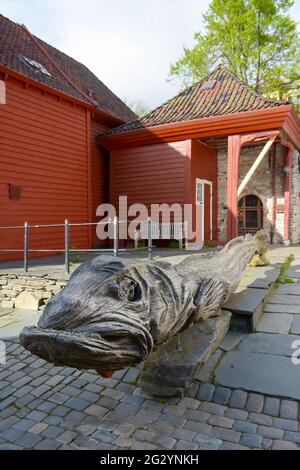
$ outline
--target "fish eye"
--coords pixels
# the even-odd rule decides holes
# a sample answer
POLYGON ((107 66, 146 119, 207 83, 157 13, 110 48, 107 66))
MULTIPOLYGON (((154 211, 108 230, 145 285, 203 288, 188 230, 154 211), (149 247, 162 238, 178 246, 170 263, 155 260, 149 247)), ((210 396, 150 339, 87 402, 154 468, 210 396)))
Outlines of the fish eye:
POLYGON ((142 295, 142 291, 140 285, 134 280, 126 277, 119 281, 118 286, 118 291, 119 295, 121 298, 130 302, 136 302, 140 300, 141 300, 142 295))

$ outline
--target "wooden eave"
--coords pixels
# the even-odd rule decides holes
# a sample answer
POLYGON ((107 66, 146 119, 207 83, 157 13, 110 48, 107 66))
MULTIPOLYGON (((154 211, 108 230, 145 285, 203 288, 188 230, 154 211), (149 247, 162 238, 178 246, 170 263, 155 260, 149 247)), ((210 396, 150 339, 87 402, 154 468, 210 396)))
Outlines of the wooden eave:
POLYGON ((276 130, 284 129, 295 146, 300 150, 300 121, 293 110, 292 105, 288 104, 265 109, 243 112, 172 123, 162 125, 105 135, 98 136, 98 141, 100 145, 109 150, 139 146, 165 142, 170 142, 189 139, 200 139, 261 131, 276 130))

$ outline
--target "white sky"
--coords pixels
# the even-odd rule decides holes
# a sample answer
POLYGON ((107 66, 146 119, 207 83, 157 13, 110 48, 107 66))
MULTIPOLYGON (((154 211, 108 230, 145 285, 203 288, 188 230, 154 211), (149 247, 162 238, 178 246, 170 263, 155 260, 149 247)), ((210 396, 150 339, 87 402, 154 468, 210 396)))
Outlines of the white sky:
MULTIPOLYGON (((37 36, 83 63, 88 67, 113 91, 121 98, 127 101, 142 101, 150 107, 155 107, 178 92, 179 84, 166 82, 170 63, 178 59, 182 52, 183 45, 192 46, 194 32, 201 29, 201 13, 206 10, 210 0, 42 0, 0 0, 0 12, 14 21, 24 24, 37 36)), ((291 15, 300 22, 300 0, 296 0, 291 15)))

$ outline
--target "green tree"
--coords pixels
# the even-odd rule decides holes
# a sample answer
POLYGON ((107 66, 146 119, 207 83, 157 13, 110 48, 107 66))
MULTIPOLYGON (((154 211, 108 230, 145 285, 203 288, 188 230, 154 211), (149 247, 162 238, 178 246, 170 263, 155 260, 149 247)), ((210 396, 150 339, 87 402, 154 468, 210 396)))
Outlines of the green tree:
POLYGON ((142 101, 136 101, 130 102, 125 99, 123 100, 127 105, 137 116, 141 117, 149 113, 151 110, 147 104, 146 104, 142 101))
POLYGON ((220 63, 226 66, 242 80, 259 92, 267 96, 280 97, 284 95, 289 87, 293 88, 295 82, 300 76, 300 43, 297 28, 297 23, 289 16, 289 11, 294 2, 293 0, 212 0, 207 12, 203 16, 204 27, 203 32, 197 32, 194 37, 196 42, 193 48, 185 47, 181 58, 175 63, 170 66, 169 80, 179 78, 185 86, 193 83, 202 78, 220 63))

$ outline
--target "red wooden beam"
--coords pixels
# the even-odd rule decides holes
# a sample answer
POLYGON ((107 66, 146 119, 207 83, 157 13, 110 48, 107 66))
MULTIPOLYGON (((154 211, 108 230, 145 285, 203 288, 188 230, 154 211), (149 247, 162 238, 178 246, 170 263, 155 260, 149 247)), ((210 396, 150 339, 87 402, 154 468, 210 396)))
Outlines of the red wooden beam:
POLYGON ((227 240, 231 240, 233 238, 237 236, 238 230, 238 201, 237 197, 238 183, 238 173, 239 161, 241 145, 241 136, 239 135, 228 136, 228 148, 227 171, 227 240))

